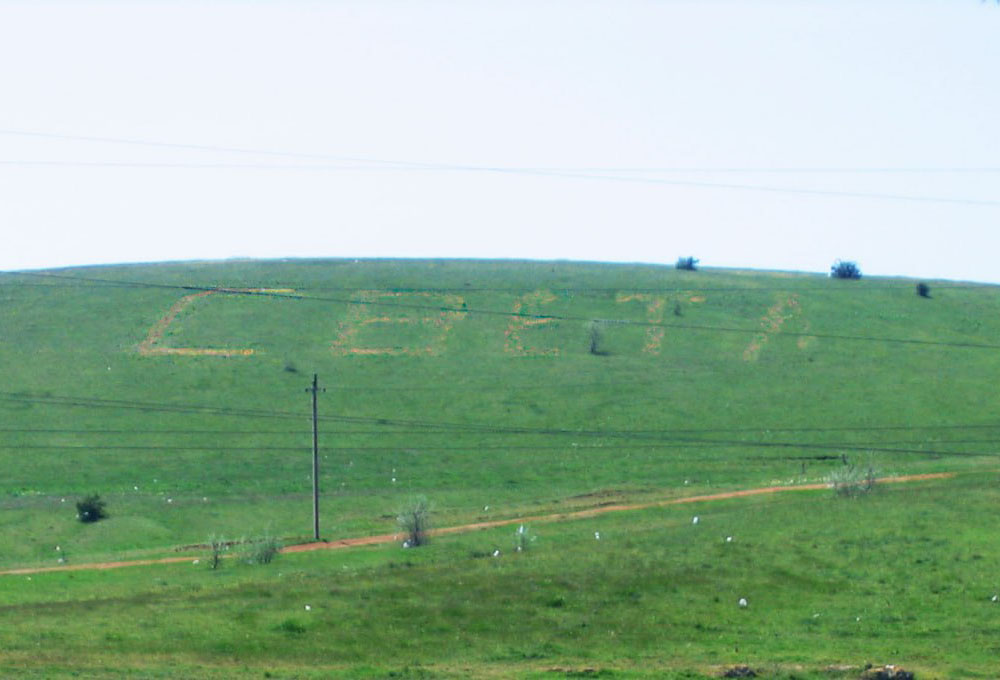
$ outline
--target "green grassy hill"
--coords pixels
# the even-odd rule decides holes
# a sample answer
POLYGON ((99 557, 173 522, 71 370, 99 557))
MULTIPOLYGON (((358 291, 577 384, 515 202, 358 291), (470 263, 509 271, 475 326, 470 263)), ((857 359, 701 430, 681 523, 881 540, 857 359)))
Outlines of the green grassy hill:
MULTIPOLYGON (((749 588, 808 600, 824 592, 839 616, 889 589, 922 583, 921 551, 969 584, 988 589, 982 569, 996 569, 1000 553, 982 539, 985 523, 960 534, 931 524, 930 515, 961 496, 970 512, 994 502, 998 423, 992 398, 1000 364, 1000 297, 992 286, 931 282, 931 298, 918 297, 910 280, 839 281, 815 275, 576 263, 320 260, 134 265, 0 276, 0 568, 154 556, 219 535, 236 538, 271 533, 292 544, 311 534, 311 378, 319 374, 322 534, 327 539, 393 532, 397 511, 418 494, 430 499, 438 527, 736 489, 822 481, 847 465, 873 466, 885 475, 954 471, 959 477, 834 506, 830 493, 804 493, 794 503, 757 501, 753 518, 728 505, 718 511, 750 526, 757 539, 726 567, 719 536, 685 540, 682 553, 657 547, 687 522, 652 511, 554 528, 503 577, 496 562, 471 557, 510 543, 509 530, 439 540, 400 571, 389 547, 347 558, 344 553, 283 557, 297 585, 263 572, 230 570, 207 585, 205 572, 165 566, 163 598, 145 576, 38 575, 54 589, 34 599, 0 576, 0 608, 58 599, 36 635, 54 634, 94 584, 124 602, 154 598, 149 606, 190 608, 205 587, 231 598, 203 640, 168 644, 169 628, 124 645, 121 654, 142 673, 151 673, 150 655, 196 666, 203 660, 225 677, 249 654, 249 668, 295 673, 323 657, 349 677, 368 667, 375 676, 416 659, 438 673, 497 675, 512 662, 520 674, 599 667, 610 673, 664 673, 746 659, 811 667, 856 659, 859 629, 808 622, 776 604, 763 633, 733 617, 731 599, 749 588), (342 613, 328 612, 321 645, 310 621, 279 615, 277 602, 338 591, 311 581, 319 573, 335 578, 341 566, 354 576, 343 593, 382 604, 374 620, 399 651, 418 643, 416 653, 373 654, 377 632, 334 634, 342 613), (927 526, 897 547, 909 566, 864 571, 867 558, 894 560, 884 538, 913 522, 907 507, 927 526), (75 503, 93 492, 106 500, 110 518, 88 526, 75 520, 75 503), (490 606, 507 611, 454 653, 448 636, 471 625, 490 606), (603 521, 620 539, 615 548, 579 543, 603 521), (684 608, 697 626, 679 637, 667 606, 684 608), (656 652, 665 641, 690 649, 676 665, 656 652), (442 616, 420 630, 434 641, 409 640, 407 622, 442 616), (721 568, 722 594, 714 601, 706 564, 721 568), (257 609, 244 623, 251 643, 237 642, 232 622, 257 609), (280 652, 287 645, 313 651, 294 664, 280 652), (618 621, 625 639, 609 643, 604 621, 618 621), (472 579, 474 605, 451 600, 472 579), (747 635, 756 640, 753 653, 727 651, 747 635), (763 637, 772 629, 791 636, 779 645, 763 637), (810 554, 805 534, 825 534, 810 554), (261 609, 253 603, 257 590, 271 592, 261 609)), ((933 670, 934 650, 913 640, 907 615, 877 604, 887 634, 875 651, 904 653, 933 670)), ((949 634, 955 607, 926 607, 936 612, 924 641, 949 634)), ((91 628, 61 637, 84 661, 91 628)), ((29 648, 7 638, 9 667, 28 662, 29 648)), ((956 673, 965 654, 952 649, 946 667, 956 673)), ((970 673, 986 668, 993 651, 970 662, 970 673)), ((973 616, 971 627, 995 625, 973 616)))

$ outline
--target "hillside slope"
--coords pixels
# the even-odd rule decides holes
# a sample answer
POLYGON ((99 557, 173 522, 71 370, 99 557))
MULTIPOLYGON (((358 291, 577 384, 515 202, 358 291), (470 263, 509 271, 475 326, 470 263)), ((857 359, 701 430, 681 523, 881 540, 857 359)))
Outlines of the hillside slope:
POLYGON ((1000 362, 1000 298, 995 287, 931 282, 931 299, 918 297, 910 280, 838 281, 815 275, 711 270, 684 273, 667 267, 573 263, 315 260, 117 266, 0 276, 0 529, 8 540, 0 565, 52 563, 54 545, 70 545, 80 559, 123 557, 205 540, 212 533, 234 536, 270 531, 291 540, 311 532, 311 426, 308 387, 315 372, 326 391, 319 396, 323 537, 391 532, 397 509, 416 493, 430 498, 441 525, 720 488, 819 480, 844 464, 872 464, 887 474, 992 467, 1000 429, 991 398, 1000 362), (75 522, 73 502, 87 493, 101 493, 112 517, 91 527, 75 522))

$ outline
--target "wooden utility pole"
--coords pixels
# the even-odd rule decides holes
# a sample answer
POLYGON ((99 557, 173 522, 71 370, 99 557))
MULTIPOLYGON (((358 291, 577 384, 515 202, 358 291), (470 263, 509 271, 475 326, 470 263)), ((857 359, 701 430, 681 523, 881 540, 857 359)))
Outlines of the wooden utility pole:
POLYGON ((314 374, 311 388, 304 390, 312 393, 312 416, 313 450, 312 480, 313 484, 313 536, 315 541, 320 541, 319 498, 319 478, 318 417, 317 398, 318 392, 323 391, 325 392, 325 388, 319 388, 318 383, 318 374, 314 374))

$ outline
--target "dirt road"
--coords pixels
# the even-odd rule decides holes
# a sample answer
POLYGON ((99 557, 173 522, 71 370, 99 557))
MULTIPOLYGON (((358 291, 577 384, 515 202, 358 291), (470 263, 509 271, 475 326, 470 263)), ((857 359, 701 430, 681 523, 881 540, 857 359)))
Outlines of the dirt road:
MULTIPOLYGON (((430 535, 444 535, 468 532, 530 522, 557 522, 591 517, 607 513, 704 502, 767 494, 825 489, 828 485, 824 483, 766 487, 692 496, 635 504, 608 505, 563 513, 531 516, 469 524, 432 530, 430 535)), ((96 570, 148 565, 193 562, 196 558, 185 556, 139 560, 65 565, 16 569, 0 571, 0 575, 24 575, 60 571, 96 570)), ((281 552, 288 553, 338 549, 395 542, 402 538, 396 533, 300 544, 284 547, 281 552)), ((899 483, 952 477, 955 473, 930 473, 878 479, 878 483, 899 483)))

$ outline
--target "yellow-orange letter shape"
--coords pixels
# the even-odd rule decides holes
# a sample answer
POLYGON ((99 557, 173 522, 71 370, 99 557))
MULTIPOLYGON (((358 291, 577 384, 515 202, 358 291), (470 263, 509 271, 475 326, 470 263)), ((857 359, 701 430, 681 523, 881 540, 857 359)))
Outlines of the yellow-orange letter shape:
POLYGON ((526 305, 535 308, 541 305, 555 301, 556 297, 550 291, 537 291, 521 296, 516 300, 512 311, 513 316, 505 332, 504 352, 518 356, 553 356, 559 354, 559 348, 542 349, 530 347, 526 347, 522 338, 522 331, 535 327, 552 323, 555 319, 542 317, 537 318, 527 315, 523 312, 526 305))
MULTIPOLYGON (((464 300, 458 295, 436 295, 431 293, 417 292, 363 291, 359 293, 360 301, 349 308, 347 319, 338 324, 337 337, 330 347, 336 355, 434 356, 441 353, 447 335, 453 327, 454 321, 466 315, 459 310, 464 300), (430 335, 427 345, 417 347, 395 346, 359 347, 357 335, 362 329, 376 324, 417 324, 428 327, 430 335), (435 306, 429 303, 419 305, 428 309, 419 311, 420 316, 404 316, 385 314, 374 316, 371 309, 380 299, 389 298, 399 299, 409 295, 424 300, 435 297, 442 300, 440 312, 436 314, 431 313, 435 306)), ((391 309, 393 303, 385 303, 384 308, 391 309)))

